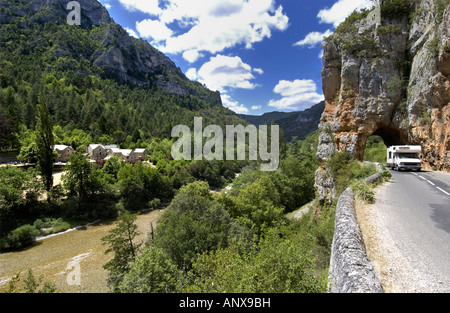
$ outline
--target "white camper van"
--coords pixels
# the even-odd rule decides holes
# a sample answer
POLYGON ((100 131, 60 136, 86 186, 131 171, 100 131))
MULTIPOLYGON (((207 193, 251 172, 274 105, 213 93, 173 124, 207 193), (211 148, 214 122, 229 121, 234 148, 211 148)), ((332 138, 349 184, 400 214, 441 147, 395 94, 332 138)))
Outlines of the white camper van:
POLYGON ((404 169, 414 170, 421 171, 421 153, 422 151, 421 146, 392 146, 387 149, 387 167, 394 169, 398 171, 404 169))

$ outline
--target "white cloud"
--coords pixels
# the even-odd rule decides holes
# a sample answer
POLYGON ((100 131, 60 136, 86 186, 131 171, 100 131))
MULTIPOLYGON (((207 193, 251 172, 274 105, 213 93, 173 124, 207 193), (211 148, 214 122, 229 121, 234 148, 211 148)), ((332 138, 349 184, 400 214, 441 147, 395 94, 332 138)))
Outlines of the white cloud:
POLYGON ((140 36, 144 38, 152 38, 154 41, 159 42, 163 41, 170 37, 173 33, 171 29, 170 29, 163 23, 157 20, 147 19, 136 23, 136 28, 140 36))
POLYGON ((125 29, 128 33, 129 35, 135 37, 135 38, 139 38, 138 34, 132 29, 128 28, 125 28, 125 29))
POLYGON ((337 0, 331 8, 327 8, 319 11, 317 16, 320 20, 320 23, 333 24, 335 28, 341 23, 355 10, 368 9, 373 7, 374 1, 372 0, 337 0))
POLYGON ((195 62, 200 58, 204 56, 204 55, 200 53, 196 50, 188 50, 183 53, 183 58, 190 63, 194 63, 195 62))
POLYGON ((197 73, 198 80, 206 85, 210 90, 218 90, 223 93, 230 89, 240 88, 243 89, 253 89, 259 86, 251 81, 255 79, 253 72, 260 73, 260 69, 255 70, 249 65, 243 62, 240 57, 236 56, 235 57, 225 56, 219 54, 213 57, 200 68, 197 73))
POLYGON ((255 105, 257 106, 253 106, 252 105, 251 110, 258 110, 262 109, 262 106, 260 105, 255 105))
POLYGON ((282 96, 282 98, 277 100, 270 100, 268 106, 283 110, 302 110, 306 109, 319 102, 324 100, 324 96, 317 93, 317 86, 314 81, 310 80, 297 80, 291 81, 281 80, 274 89, 274 92, 282 96))
POLYGON ((241 114, 247 114, 249 110, 243 105, 233 100, 232 100, 230 96, 226 94, 222 94, 221 96, 223 105, 236 113, 241 114))
POLYGON ((261 75, 265 72, 260 68, 254 68, 253 70, 257 73, 261 75))
POLYGON ((324 51, 322 48, 318 56, 319 59, 323 59, 324 51))
POLYGON ((308 48, 312 48, 319 44, 323 43, 324 38, 329 36, 333 34, 333 32, 329 29, 322 33, 320 32, 312 32, 307 35, 304 39, 299 41, 294 44, 294 46, 304 46, 306 45, 310 47, 308 48))
POLYGON ((156 16, 160 14, 161 14, 162 10, 159 6, 159 1, 157 0, 119 0, 119 1, 127 10, 132 11, 141 11, 141 12, 150 14, 156 16))
POLYGON ((203 52, 218 53, 224 50, 241 44, 248 48, 252 48, 253 44, 261 41, 266 38, 270 38, 273 30, 287 30, 289 18, 283 13, 283 6, 275 7, 275 0, 249 0, 245 1, 239 0, 164 0, 164 7, 159 6, 158 0, 119 0, 129 11, 138 10, 155 16, 160 23, 171 29, 170 33, 165 29, 160 34, 156 34, 157 29, 152 32, 143 27, 137 29, 141 37, 153 39, 152 44, 165 53, 177 54, 192 50, 203 52), (177 29, 177 33, 173 33, 175 29, 173 22, 183 29, 177 29))
POLYGON ((108 10, 110 10, 112 6, 110 5, 112 4, 107 3, 111 0, 100 0, 100 3, 108 10))
POLYGON ((197 80, 198 78, 197 70, 195 68, 191 68, 186 72, 185 76, 191 80, 197 80))

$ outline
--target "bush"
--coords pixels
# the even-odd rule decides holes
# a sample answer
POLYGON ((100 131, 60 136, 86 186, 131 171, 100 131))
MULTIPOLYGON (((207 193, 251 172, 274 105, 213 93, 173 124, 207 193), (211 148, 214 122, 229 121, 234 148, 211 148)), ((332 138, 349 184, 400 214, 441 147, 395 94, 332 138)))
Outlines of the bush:
POLYGON ((232 226, 233 222, 229 214, 225 211, 220 203, 199 196, 194 190, 188 190, 180 193, 176 196, 161 219, 157 228, 153 244, 153 246, 161 248, 180 269, 189 269, 197 254, 227 246, 229 231, 232 226))
POLYGON ((403 17, 409 16, 409 14, 410 0, 385 0, 381 5, 381 15, 383 18, 394 19, 399 19, 403 17))
POLYGON ((180 280, 182 273, 163 250, 156 247, 152 246, 145 249, 142 254, 138 256, 130 271, 126 273, 118 288, 121 293, 164 293, 179 292, 181 287, 180 280))
POLYGON ((184 291, 191 292, 214 293, 311 293, 326 292, 326 283, 315 276, 315 263, 308 247, 301 238, 294 236, 281 239, 277 231, 270 231, 259 242, 251 245, 237 241, 227 248, 208 253, 202 254, 194 264, 190 274, 193 278, 192 283, 186 287, 184 291))
POLYGON ((23 248, 31 245, 40 234, 40 231, 35 227, 31 225, 24 225, 10 232, 7 236, 3 243, 3 247, 0 248, 7 250, 15 250, 23 248))
POLYGON ((342 192, 349 186, 350 186, 353 180, 366 178, 376 173, 376 167, 372 164, 368 165, 364 165, 354 159, 352 155, 347 152, 338 152, 327 162, 327 166, 330 170, 332 177, 334 178, 336 191, 336 197, 339 197, 342 192))
POLYGON ((364 182, 362 181, 358 181, 354 183, 351 185, 352 189, 355 193, 356 197, 365 202, 369 203, 373 203, 375 199, 374 192, 371 187, 364 182))

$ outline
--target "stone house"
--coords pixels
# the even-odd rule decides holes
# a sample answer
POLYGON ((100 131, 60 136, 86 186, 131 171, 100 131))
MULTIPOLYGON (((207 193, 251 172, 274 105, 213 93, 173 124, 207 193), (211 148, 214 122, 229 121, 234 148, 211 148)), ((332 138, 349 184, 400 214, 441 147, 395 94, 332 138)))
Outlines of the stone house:
POLYGON ((106 150, 103 145, 99 144, 90 144, 87 148, 87 152, 90 157, 90 159, 97 161, 102 160, 108 155, 106 150))
POLYGON ((58 159, 57 157, 56 162, 68 162, 69 159, 71 155, 75 153, 75 151, 72 147, 64 145, 57 145, 53 146, 53 148, 58 154, 58 159))

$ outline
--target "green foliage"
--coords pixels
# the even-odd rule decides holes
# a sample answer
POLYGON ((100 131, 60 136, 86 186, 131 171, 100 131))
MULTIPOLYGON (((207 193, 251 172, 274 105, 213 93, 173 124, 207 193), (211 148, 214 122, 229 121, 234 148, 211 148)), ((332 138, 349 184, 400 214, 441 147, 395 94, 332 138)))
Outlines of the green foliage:
POLYGON ((134 164, 136 165, 124 164, 117 173, 118 182, 122 200, 125 210, 130 211, 138 211, 146 208, 148 202, 156 198, 157 198, 163 201, 169 201, 173 196, 173 191, 170 180, 166 177, 162 175, 155 169, 146 164, 140 163, 134 164))
POLYGON ((123 293, 175 293, 180 292, 183 273, 174 263, 170 257, 165 253, 163 249, 153 246, 144 249, 141 255, 138 256, 130 271, 124 276, 118 288, 123 293))
POLYGON ((355 23, 367 17, 367 15, 372 11, 370 10, 364 9, 360 11, 354 11, 346 18, 344 22, 343 22, 336 28, 335 33, 338 34, 345 32, 349 32, 351 28, 355 27, 355 23))
POLYGON ((434 4, 436 12, 436 21, 440 24, 443 20, 444 12, 447 7, 450 3, 450 0, 434 0, 434 4))
POLYGON ((216 293, 292 293, 325 292, 327 287, 314 276, 314 258, 310 255, 306 245, 298 238, 280 238, 277 232, 270 232, 264 236, 259 244, 254 243, 249 246, 239 242, 233 243, 230 247, 201 255, 194 264, 190 275, 193 280, 193 284, 186 287, 187 292, 216 293))
POLYGON ((381 14, 382 18, 393 19, 400 19, 404 17, 408 17, 410 12, 410 10, 411 0, 384 0, 381 4, 381 14))
POLYGON ((271 179, 267 175, 263 175, 254 182, 249 185, 242 190, 237 197, 235 203, 235 210, 231 212, 232 215, 240 224, 245 226, 254 232, 259 236, 268 228, 280 225, 284 220, 284 209, 281 205, 280 195, 271 179))
POLYGON ((117 218, 117 226, 110 230, 109 234, 101 239, 105 245, 110 247, 104 252, 107 253, 115 252, 113 258, 102 267, 109 271, 108 278, 108 285, 112 291, 117 291, 119 285, 122 280, 124 275, 129 271, 131 263, 135 261, 140 245, 133 242, 133 241, 138 234, 137 227, 134 223, 138 214, 132 214, 127 211, 117 218))
POLYGON ((354 192, 356 197, 364 202, 369 203, 373 203, 375 199, 374 191, 372 189, 368 184, 363 181, 357 181, 353 183, 351 187, 354 192))
POLYGON ((28 293, 53 293, 57 292, 56 286, 50 282, 45 282, 42 288, 39 291, 38 289, 43 279, 42 275, 36 279, 31 268, 29 268, 27 274, 27 275, 24 279, 24 285, 22 290, 16 286, 20 280, 20 274, 15 275, 10 281, 8 288, 7 293, 15 293, 23 291, 23 292, 28 293))
POLYGON ((385 146, 383 139, 379 136, 372 136, 368 138, 366 142, 366 146, 364 152, 364 161, 368 161, 377 162, 381 164, 385 164, 386 162, 387 150, 386 144, 385 146))
POLYGON ((15 250, 23 248, 31 245, 40 234, 40 231, 31 225, 23 225, 14 230, 9 233, 7 237, 3 239, 0 245, 0 250, 15 250))
POLYGON ((349 52, 359 57, 365 58, 378 56, 381 53, 377 43, 371 35, 372 34, 365 33, 361 34, 357 34, 356 36, 352 36, 348 38, 344 41, 342 46, 342 50, 349 52))
POLYGON ((180 269, 189 269, 196 258, 197 254, 227 246, 228 234, 233 222, 230 216, 222 207, 219 203, 210 200, 202 197, 192 190, 196 187, 186 189, 175 197, 160 221, 154 239, 153 245, 162 249, 180 269))
POLYGON ((376 168, 373 164, 369 165, 363 165, 354 159, 352 155, 347 152, 337 152, 327 163, 327 167, 330 171, 331 176, 333 177, 335 184, 336 193, 336 197, 339 197, 340 195, 351 183, 354 180, 365 178, 370 176, 376 173, 376 168))
POLYGON ((91 164, 86 156, 80 153, 76 153, 71 155, 68 163, 65 168, 65 172, 62 178, 64 188, 68 193, 69 198, 63 202, 63 210, 66 215, 77 216, 87 218, 91 218, 110 217, 114 216, 114 204, 116 200, 116 196, 114 190, 108 183, 108 179, 103 176, 103 172, 95 168, 95 165, 91 164))
POLYGON ((45 186, 47 191, 49 191, 53 185, 53 165, 55 158, 54 149, 53 151, 54 140, 50 118, 49 112, 47 106, 42 97, 40 97, 38 107, 38 115, 36 131, 36 150, 37 166, 40 172, 45 186))

